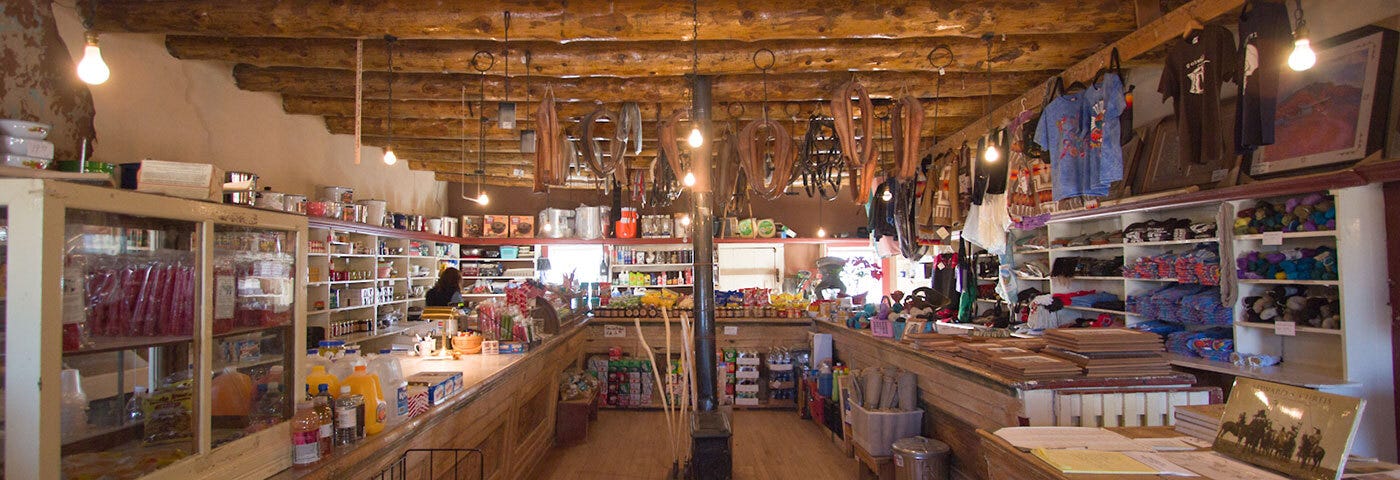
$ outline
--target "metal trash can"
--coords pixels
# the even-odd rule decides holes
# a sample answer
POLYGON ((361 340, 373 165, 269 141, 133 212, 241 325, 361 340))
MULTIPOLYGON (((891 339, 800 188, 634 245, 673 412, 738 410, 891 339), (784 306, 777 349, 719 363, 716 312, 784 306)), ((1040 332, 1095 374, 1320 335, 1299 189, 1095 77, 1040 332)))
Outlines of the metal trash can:
POLYGON ((899 439, 892 444, 892 456, 896 468, 895 479, 900 480, 947 480, 949 471, 949 465, 948 458, 951 450, 948 445, 940 441, 920 436, 899 439))

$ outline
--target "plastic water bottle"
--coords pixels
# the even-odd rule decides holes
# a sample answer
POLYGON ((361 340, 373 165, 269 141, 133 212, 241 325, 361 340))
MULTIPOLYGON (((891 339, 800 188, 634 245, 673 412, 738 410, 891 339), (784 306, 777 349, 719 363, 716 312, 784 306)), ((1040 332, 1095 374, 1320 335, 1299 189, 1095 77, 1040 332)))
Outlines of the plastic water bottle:
POLYGON ((132 424, 144 423, 145 418, 144 403, 147 396, 147 388, 143 386, 135 386, 132 395, 127 403, 125 409, 125 423, 129 425, 132 424))
POLYGON ((274 382, 258 386, 259 392, 259 402, 250 416, 250 430, 261 430, 272 426, 282 421, 285 417, 285 395, 281 392, 280 383, 274 382))

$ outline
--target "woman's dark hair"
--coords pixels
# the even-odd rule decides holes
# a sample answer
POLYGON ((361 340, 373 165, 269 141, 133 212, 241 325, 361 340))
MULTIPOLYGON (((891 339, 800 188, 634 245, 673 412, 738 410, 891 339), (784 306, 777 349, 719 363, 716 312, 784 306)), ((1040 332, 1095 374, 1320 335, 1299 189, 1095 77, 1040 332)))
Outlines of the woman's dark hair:
POLYGON ((443 270, 431 290, 436 291, 444 291, 453 292, 460 290, 461 276, 458 269, 449 267, 443 270))

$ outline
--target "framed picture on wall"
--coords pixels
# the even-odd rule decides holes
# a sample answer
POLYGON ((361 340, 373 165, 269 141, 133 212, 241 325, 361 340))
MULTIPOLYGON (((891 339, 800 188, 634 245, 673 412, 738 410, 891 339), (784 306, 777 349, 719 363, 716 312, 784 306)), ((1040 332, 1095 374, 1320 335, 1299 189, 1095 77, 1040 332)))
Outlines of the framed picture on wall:
POLYGON ((1395 32, 1374 27, 1369 27, 1339 37, 1317 52, 1318 61, 1313 68, 1299 73, 1284 67, 1279 79, 1274 144, 1259 148, 1250 164, 1249 175, 1267 175, 1306 169, 1359 160, 1381 147, 1389 100, 1390 76, 1395 64, 1395 32))

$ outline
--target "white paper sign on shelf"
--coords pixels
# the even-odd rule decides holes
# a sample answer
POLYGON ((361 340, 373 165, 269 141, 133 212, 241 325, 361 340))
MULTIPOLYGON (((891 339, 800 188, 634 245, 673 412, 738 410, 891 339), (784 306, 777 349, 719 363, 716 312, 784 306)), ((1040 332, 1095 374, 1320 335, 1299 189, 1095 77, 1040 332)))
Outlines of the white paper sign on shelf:
POLYGON ((605 338, 625 338, 625 328, 619 325, 604 325, 603 333, 605 338))
POLYGON ((1262 235, 1262 241, 1263 245, 1277 246, 1283 244, 1283 232, 1264 232, 1262 235))
POLYGON ((236 298, 237 289, 235 277, 230 275, 221 275, 215 277, 215 318, 220 319, 233 318, 235 314, 236 298))
POLYGON ((738 326, 725 326, 723 329, 723 335, 737 335, 738 331, 738 326))
POLYGON ((1274 334, 1282 336, 1296 336, 1296 322, 1279 321, 1274 324, 1274 334))

